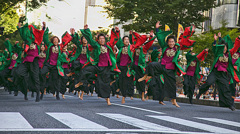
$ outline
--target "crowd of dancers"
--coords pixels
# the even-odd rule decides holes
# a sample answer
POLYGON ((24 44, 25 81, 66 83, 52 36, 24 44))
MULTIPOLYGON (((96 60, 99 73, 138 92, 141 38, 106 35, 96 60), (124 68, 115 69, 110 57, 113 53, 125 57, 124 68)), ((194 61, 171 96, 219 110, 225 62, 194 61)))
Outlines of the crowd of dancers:
MULTIPOLYGON (((156 32, 152 31, 148 34, 141 35, 135 32, 130 31, 128 36, 120 37, 120 31, 118 27, 112 28, 110 38, 101 33, 94 38, 87 24, 80 30, 82 34, 81 38, 74 28, 70 28, 70 35, 67 31, 63 34, 61 40, 56 36, 49 38, 49 30, 44 21, 42 29, 38 29, 33 25, 24 24, 23 26, 19 23, 17 28, 23 41, 21 44, 17 40, 13 46, 7 38, 4 44, 5 48, 0 55, 0 82, 10 93, 13 92, 16 97, 20 90, 24 95, 24 99, 28 100, 27 94, 30 90, 33 96, 36 91, 36 103, 43 99, 46 92, 51 93, 59 100, 61 93, 63 100, 66 91, 78 93, 79 98, 83 99, 83 93, 91 94, 95 91, 99 97, 106 99, 107 104, 111 106, 110 99, 110 94, 122 94, 122 104, 124 104, 127 96, 132 98, 134 94, 134 86, 137 88, 143 102, 145 99, 145 85, 148 85, 147 96, 153 96, 153 100, 158 100, 160 104, 165 105, 163 101, 165 97, 170 98, 173 105, 180 107, 176 101, 176 75, 182 76, 184 80, 183 84, 184 94, 188 97, 191 104, 197 79, 201 79, 200 73, 200 62, 206 58, 208 53, 208 48, 205 48, 201 53, 197 54, 192 50, 196 41, 188 39, 195 33, 195 25, 180 30, 181 36, 177 39, 169 29, 165 31, 161 31, 159 27, 161 27, 160 22, 156 22, 156 32), (187 65, 185 71, 179 64, 179 59, 180 50, 186 50, 191 49, 186 53, 187 65), (156 38, 161 48, 153 50, 150 55, 150 58, 146 64, 146 55, 156 38), (71 51, 68 50, 69 44, 73 47, 71 51)), ((229 36, 221 37, 221 33, 213 36, 214 41, 211 47, 214 54, 214 60, 207 81, 199 89, 196 99, 199 99, 202 94, 208 90, 211 85, 216 84, 219 94, 219 105, 223 107, 227 107, 234 111, 235 109, 234 105, 235 87, 239 81, 240 71, 239 73, 240 62, 239 58, 240 52, 240 36, 236 38, 234 43, 229 36)))

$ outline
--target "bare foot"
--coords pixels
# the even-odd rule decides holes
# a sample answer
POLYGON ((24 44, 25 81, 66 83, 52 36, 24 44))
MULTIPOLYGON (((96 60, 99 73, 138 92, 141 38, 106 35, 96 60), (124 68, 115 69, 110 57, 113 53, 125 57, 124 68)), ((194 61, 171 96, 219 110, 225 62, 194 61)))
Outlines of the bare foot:
POLYGON ((159 101, 159 104, 163 105, 167 105, 161 101, 159 101))
POLYGON ((92 96, 93 96, 92 92, 91 95, 92 96))
POLYGON ((116 98, 120 98, 118 94, 116 97, 116 98))
POLYGON ((68 77, 72 76, 72 74, 74 74, 70 72, 71 73, 65 75, 68 77))
POLYGON ((113 80, 115 81, 110 82, 110 86, 112 86, 112 84, 117 80, 113 80))
POLYGON ((124 104, 125 102, 125 97, 122 97, 122 99, 121 103, 124 104))
POLYGON ((152 76, 147 76, 146 80, 148 80, 152 78, 152 76))
POLYGON ((138 83, 139 82, 143 81, 147 79, 147 74, 145 74, 142 78, 138 79, 138 83))
POLYGON ((46 95, 46 87, 44 90, 44 95, 46 95))
POLYGON ((142 101, 145 101, 144 94, 144 92, 142 92, 142 101))
POLYGON ((150 98, 147 96, 146 99, 147 100, 150 98))
POLYGON ((62 98, 65 99, 65 97, 66 96, 62 95, 62 98))
POLYGON ((132 101, 133 99, 133 97, 129 97, 131 98, 132 101))
POLYGON ((8 78, 8 81, 12 82, 14 81, 10 78, 8 78))
POLYGON ((92 86, 90 85, 92 84, 88 84, 88 87, 92 86))
POLYGON ((110 100, 110 98, 107 98, 106 101, 107 101, 107 105, 110 106, 111 105, 110 100))
POLYGON ((78 96, 80 99, 80 91, 78 91, 78 96))
POLYGON ((172 99, 171 101, 173 105, 174 105, 179 108, 181 107, 177 104, 176 99, 172 99))
POLYGON ((74 88, 77 88, 82 85, 84 84, 81 82, 80 82, 74 86, 76 87, 74 88))

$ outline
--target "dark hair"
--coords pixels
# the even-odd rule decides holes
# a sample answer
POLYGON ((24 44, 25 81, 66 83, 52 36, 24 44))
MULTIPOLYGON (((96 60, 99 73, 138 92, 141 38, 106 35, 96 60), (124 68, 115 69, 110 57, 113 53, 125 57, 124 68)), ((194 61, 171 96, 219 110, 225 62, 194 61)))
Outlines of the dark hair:
POLYGON ((105 37, 106 39, 105 34, 101 33, 99 35, 98 33, 97 40, 98 38, 98 41, 100 36, 104 36, 104 39, 105 37))
POLYGON ((85 36, 81 36, 80 41, 81 39, 81 44, 83 41, 83 37, 85 36))
POLYGON ((218 44, 225 45, 227 48, 228 51, 228 44, 229 43, 225 42, 226 41, 222 39, 218 44))
POLYGON ((123 42, 125 38, 129 38, 129 36, 124 36, 122 39, 123 42))
POLYGON ((58 41, 59 44, 60 40, 57 36, 53 36, 53 38, 52 36, 50 40, 52 44, 55 37, 56 39, 57 37, 58 41))
POLYGON ((174 39, 175 43, 176 41, 176 37, 172 35, 168 36, 166 41, 168 44, 169 39, 174 39))

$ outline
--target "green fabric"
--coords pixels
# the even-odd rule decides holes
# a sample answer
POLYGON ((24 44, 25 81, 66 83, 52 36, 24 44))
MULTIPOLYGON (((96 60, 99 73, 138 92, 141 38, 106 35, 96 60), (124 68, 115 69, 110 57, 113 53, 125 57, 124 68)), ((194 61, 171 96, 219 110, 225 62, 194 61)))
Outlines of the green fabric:
POLYGON ((161 53, 156 49, 152 51, 151 56, 151 61, 154 62, 158 62, 158 55, 161 53))
MULTIPOLYGON (((128 56, 130 57, 131 61, 132 62, 128 64, 128 69, 127 73, 130 75, 134 75, 135 73, 135 71, 131 67, 133 63, 133 53, 130 48, 131 46, 132 45, 128 45, 128 56)), ((124 47, 124 44, 121 38, 119 38, 118 43, 117 41, 116 45, 119 50, 117 57, 117 63, 120 62, 120 59, 123 47, 124 47)))
MULTIPOLYGON (((168 47, 168 45, 165 40, 166 36, 167 36, 173 32, 171 31, 164 31, 158 30, 160 31, 156 33, 156 34, 158 41, 159 44, 162 49, 162 56, 168 47)), ((179 70, 176 71, 180 71, 180 73, 184 72, 185 74, 185 72, 182 68, 178 63, 178 59, 180 52, 180 45, 178 43, 174 44, 178 46, 178 47, 175 55, 172 61, 173 62, 174 62, 176 66, 179 70)))
MULTIPOLYGON (((92 62, 92 65, 97 65, 99 61, 99 56, 101 53, 101 49, 100 51, 101 45, 99 43, 94 40, 93 41, 92 35, 90 29, 80 29, 81 32, 88 42, 94 49, 93 54, 94 52, 94 62, 92 62)), ((109 53, 111 62, 112 63, 111 70, 113 71, 116 67, 116 62, 115 53, 114 55, 113 51, 110 46, 106 45, 107 47, 110 51, 109 53)))
POLYGON ((21 54, 22 56, 23 48, 21 46, 20 47, 18 42, 16 45, 15 43, 14 49, 16 50, 14 50, 18 55, 17 62, 18 64, 22 63, 22 61, 21 54))
MULTIPOLYGON (((82 51, 82 46, 83 46, 79 40, 80 40, 80 38, 78 34, 76 32, 74 35, 70 35, 74 38, 72 38, 72 42, 77 46, 77 50, 76 51, 75 56, 70 58, 70 62, 74 61, 78 58, 82 51)), ((88 44, 86 47, 87 47, 87 53, 86 54, 87 58, 87 62, 91 62, 90 59, 90 52, 88 48, 88 44)))
MULTIPOLYGON (((44 43, 45 44, 49 47, 48 48, 46 52, 46 58, 44 62, 44 64, 48 61, 50 52, 50 49, 54 44, 50 42, 48 38, 49 36, 48 31, 49 33, 49 29, 47 28, 44 33, 43 39, 44 43)), ((58 54, 57 65, 58 73, 60 76, 64 76, 64 70, 62 66, 61 62, 63 59, 62 60, 62 55, 60 50, 60 46, 58 44, 58 48, 59 52, 58 54)))
POLYGON ((186 54, 187 64, 186 71, 187 73, 187 70, 190 65, 192 61, 196 60, 196 69, 194 75, 198 78, 202 77, 199 75, 200 69, 199 64, 200 66, 200 62, 197 57, 198 54, 193 55, 192 56, 191 51, 187 51, 189 52, 186 54))
POLYGON ((13 51, 13 47, 9 40, 6 40, 4 43, 5 49, 6 47, 9 53, 10 51, 10 53, 13 51))
POLYGON ((228 48, 229 50, 233 48, 234 44, 231 39, 229 35, 227 35, 223 38, 222 39, 228 44, 228 48))
POLYGON ((20 27, 17 27, 20 34, 20 35, 25 42, 25 43, 29 45, 34 42, 35 39, 33 34, 32 33, 30 29, 29 31, 28 24, 27 22, 23 27, 19 28, 20 27))

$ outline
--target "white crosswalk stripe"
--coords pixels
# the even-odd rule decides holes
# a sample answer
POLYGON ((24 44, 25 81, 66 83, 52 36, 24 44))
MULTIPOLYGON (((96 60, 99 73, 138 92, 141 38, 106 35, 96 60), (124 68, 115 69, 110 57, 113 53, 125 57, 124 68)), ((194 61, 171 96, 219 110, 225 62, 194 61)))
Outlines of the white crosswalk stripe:
POLYGON ((74 114, 70 113, 46 113, 51 116, 57 120, 61 122, 69 127, 74 129, 77 128, 94 129, 107 129, 107 128, 96 123, 86 119, 74 114))
POLYGON ((204 120, 212 122, 219 123, 232 126, 239 127, 240 127, 240 123, 226 120, 214 118, 208 118, 194 117, 195 118, 204 120))
POLYGON ((24 128, 31 129, 33 128, 21 114, 17 112, 0 112, 0 129, 5 128, 5 129, 7 128, 9 129, 14 128, 19 129, 24 128))
POLYGON ((56 132, 60 131, 85 132, 141 132, 146 133, 150 132, 161 133, 185 133, 190 134, 190 133, 194 134, 199 133, 224 133, 233 134, 237 133, 240 134, 240 132, 237 131, 210 125, 206 123, 208 122, 212 122, 236 127, 240 128, 240 123, 232 121, 222 119, 212 118, 196 117, 192 117, 201 120, 205 120, 206 124, 179 118, 169 116, 151 115, 146 115, 146 116, 168 122, 183 125, 192 128, 197 128, 195 129, 206 131, 204 132, 194 132, 180 131, 173 128, 168 127, 140 119, 121 114, 111 113, 95 113, 97 114, 115 121, 127 124, 135 127, 138 129, 129 129, 115 128, 113 129, 94 122, 80 116, 72 113, 56 112, 47 112, 46 114, 53 117, 52 121, 58 121, 64 124, 70 128, 38 128, 40 127, 33 128, 23 116, 18 112, 0 112, 0 132, 7 131, 52 131, 56 132))
POLYGON ((120 114, 103 113, 97 113, 100 115, 116 120, 120 122, 121 122, 137 127, 142 129, 157 130, 172 131, 178 132, 176 131, 179 131, 171 128, 166 127, 156 124, 146 121, 135 118, 120 114))
POLYGON ((237 133, 239 134, 240 132, 235 131, 233 130, 217 127, 206 124, 196 122, 183 119, 167 116, 160 116, 148 115, 146 116, 150 117, 166 121, 179 124, 182 125, 195 128, 211 132, 218 133, 222 133, 233 134, 237 133))

